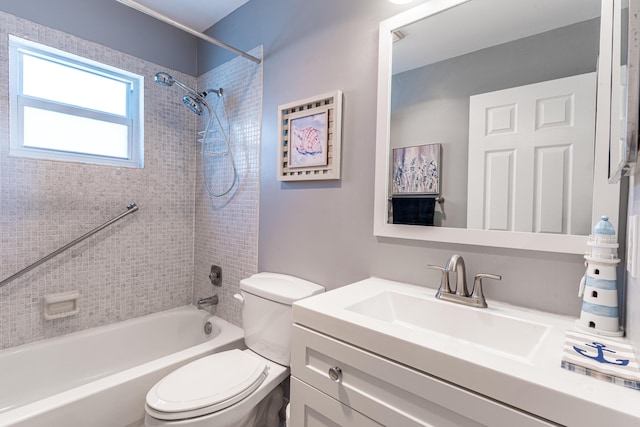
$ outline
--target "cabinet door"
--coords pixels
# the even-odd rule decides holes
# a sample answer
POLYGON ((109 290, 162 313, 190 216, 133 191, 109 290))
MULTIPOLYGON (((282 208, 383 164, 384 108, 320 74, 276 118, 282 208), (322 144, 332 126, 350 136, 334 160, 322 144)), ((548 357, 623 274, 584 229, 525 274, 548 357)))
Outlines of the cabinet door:
POLYGON ((290 425, 297 427, 380 427, 383 426, 375 422, 347 406, 302 382, 292 376, 291 381, 291 414, 290 425))

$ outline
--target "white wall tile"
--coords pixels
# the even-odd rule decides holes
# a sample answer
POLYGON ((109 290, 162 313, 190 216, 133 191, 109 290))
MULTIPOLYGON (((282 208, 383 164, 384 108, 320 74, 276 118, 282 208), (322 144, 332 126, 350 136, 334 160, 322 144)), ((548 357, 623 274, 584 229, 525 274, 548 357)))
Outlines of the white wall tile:
POLYGON ((106 324, 191 303, 193 293, 193 243, 195 198, 195 140, 196 117, 182 105, 180 90, 154 84, 153 74, 164 70, 193 86, 196 78, 169 70, 120 52, 4 13, 0 15, 0 279, 8 276, 124 211, 129 203, 137 202, 140 210, 0 289, 0 349, 91 327, 106 324), (143 170, 9 157, 8 34, 12 34, 140 74, 145 77, 145 166, 143 170), (70 290, 80 291, 80 314, 69 318, 45 321, 42 315, 43 295, 70 290))
MULTIPOLYGON (((196 181, 194 300, 217 293, 221 299, 217 309, 217 315, 237 325, 241 325, 241 306, 232 296, 239 291, 239 281, 257 272, 258 208, 259 204, 260 154, 262 91, 262 64, 256 64, 243 58, 238 57, 198 77, 198 90, 223 87, 224 101, 230 124, 230 143, 238 174, 238 181, 230 193, 222 198, 209 195, 204 185, 201 169, 201 157, 198 153, 196 181), (221 265, 223 273, 223 286, 215 290, 207 278, 211 264, 221 265)), ((208 98, 222 118, 222 102, 209 94, 208 98)), ((251 55, 262 57, 262 46, 249 51, 251 55)), ((215 179, 225 172, 220 170, 213 170, 210 178, 215 179)), ((201 129, 207 125, 204 115, 199 123, 201 129)))

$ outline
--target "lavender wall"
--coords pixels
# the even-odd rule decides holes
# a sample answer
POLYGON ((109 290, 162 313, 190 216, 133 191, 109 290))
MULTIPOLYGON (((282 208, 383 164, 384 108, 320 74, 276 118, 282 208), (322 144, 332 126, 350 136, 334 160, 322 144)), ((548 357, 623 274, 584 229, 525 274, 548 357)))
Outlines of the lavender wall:
POLYGON ((0 10, 19 17, 92 41, 155 63, 192 75, 196 75, 196 59, 197 42, 195 37, 117 2, 116 0, 0 0, 0 10))
MULTIPOLYGON (((378 25, 380 21, 408 8, 380 0, 329 0, 321 2, 301 2, 293 0, 251 0, 207 32, 212 35, 242 48, 262 43, 265 47, 258 260, 258 270, 288 273, 322 284, 331 289, 374 275, 436 288, 439 280, 438 273, 427 271, 426 264, 444 264, 454 252, 465 256, 468 274, 483 272, 502 274, 504 280, 486 287, 487 297, 554 312, 579 315, 581 301, 577 297, 577 287, 584 270, 582 257, 575 256, 379 238, 373 237, 373 193, 377 74, 378 25), (281 183, 276 180, 277 164, 277 109, 279 105, 336 89, 344 91, 342 180, 335 182, 301 183, 281 183)), ((216 49, 201 45, 199 52, 200 72, 225 57, 216 49)))

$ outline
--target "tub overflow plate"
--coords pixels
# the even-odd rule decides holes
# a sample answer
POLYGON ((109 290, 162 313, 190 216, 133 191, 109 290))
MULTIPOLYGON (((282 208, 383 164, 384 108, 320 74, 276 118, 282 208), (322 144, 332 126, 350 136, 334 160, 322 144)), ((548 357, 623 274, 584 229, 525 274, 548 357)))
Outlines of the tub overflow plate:
POLYGON ((211 322, 209 321, 207 321, 204 325, 204 333, 207 335, 211 334, 213 327, 211 322))

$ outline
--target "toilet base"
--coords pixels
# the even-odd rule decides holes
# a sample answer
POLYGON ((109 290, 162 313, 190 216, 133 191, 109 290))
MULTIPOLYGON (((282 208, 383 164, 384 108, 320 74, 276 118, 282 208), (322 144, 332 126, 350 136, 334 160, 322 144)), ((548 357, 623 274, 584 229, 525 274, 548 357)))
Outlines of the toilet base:
POLYGON ((256 408, 256 414, 255 419, 252 424, 243 427, 280 427, 280 419, 279 415, 284 403, 283 397, 284 397, 283 389, 282 385, 279 385, 261 402, 258 408, 256 408))

